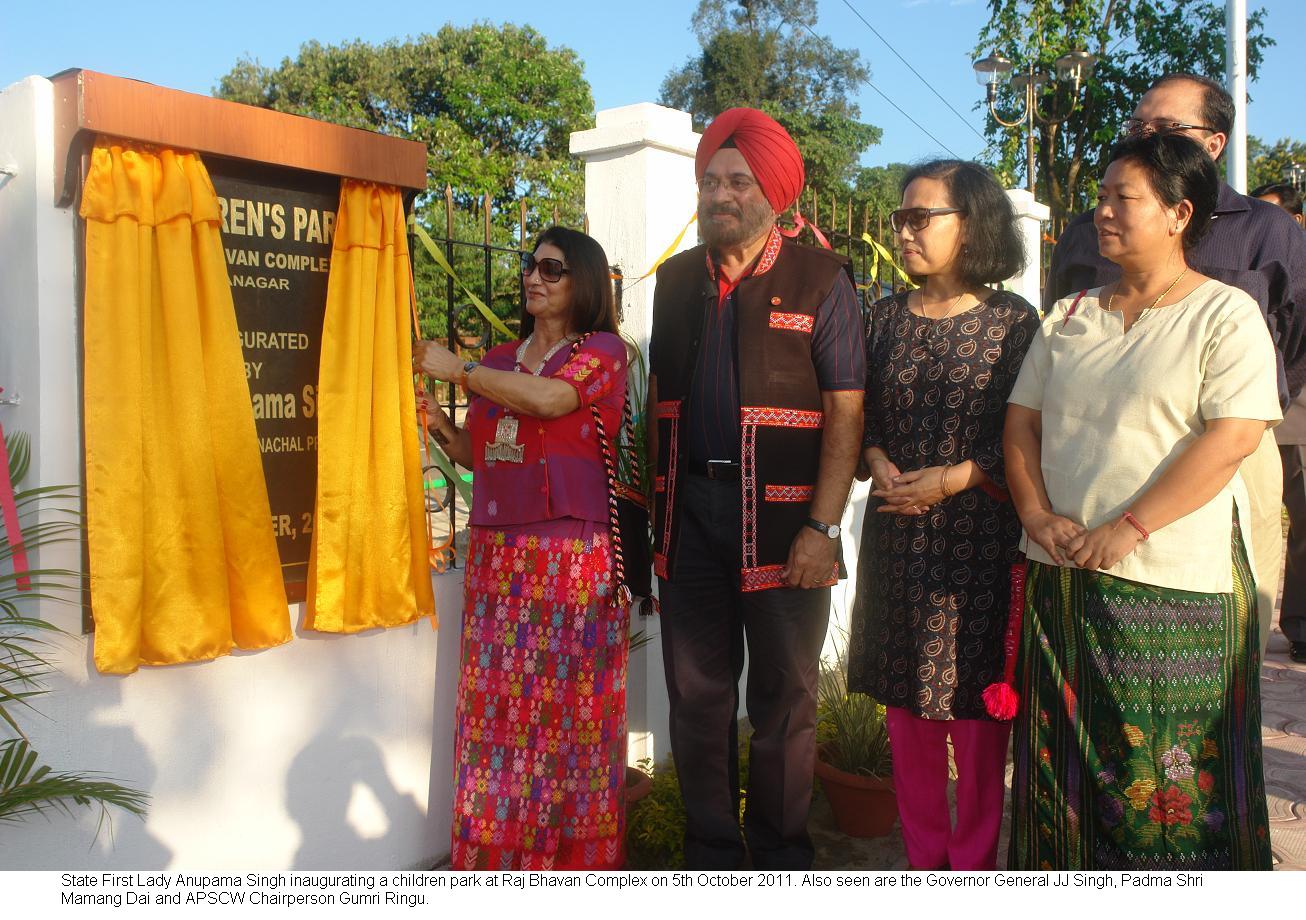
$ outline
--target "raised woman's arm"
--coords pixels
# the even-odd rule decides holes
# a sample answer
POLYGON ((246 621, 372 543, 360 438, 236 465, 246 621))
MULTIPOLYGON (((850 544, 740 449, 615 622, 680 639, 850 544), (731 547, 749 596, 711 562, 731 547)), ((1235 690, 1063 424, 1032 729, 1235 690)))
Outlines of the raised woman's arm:
POLYGON ((471 392, 484 397, 519 414, 542 419, 555 419, 576 411, 580 406, 579 394, 571 385, 559 379, 537 377, 533 375, 478 366, 466 378, 465 387, 471 392))
POLYGON ((572 385, 562 380, 478 366, 467 375, 463 374, 463 361, 439 343, 419 340, 413 347, 413 370, 440 380, 454 382, 518 414, 544 419, 559 418, 580 408, 580 397, 572 385))

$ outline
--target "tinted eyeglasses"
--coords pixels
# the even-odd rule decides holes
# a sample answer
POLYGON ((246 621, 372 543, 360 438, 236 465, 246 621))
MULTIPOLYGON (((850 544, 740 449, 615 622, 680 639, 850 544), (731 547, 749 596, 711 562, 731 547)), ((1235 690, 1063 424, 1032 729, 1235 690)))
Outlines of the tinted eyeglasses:
POLYGON ((1166 135, 1187 130, 1199 130, 1215 133, 1215 129, 1207 126, 1189 124, 1177 121, 1158 120, 1146 121, 1135 118, 1130 118, 1123 123, 1122 134, 1129 136, 1136 136, 1154 134, 1166 135))
POLYGON ((756 181, 744 175, 733 175, 723 180, 712 176, 705 176, 697 181, 697 186, 701 195, 712 195, 722 188, 737 196, 741 196, 746 194, 757 185, 756 181))
POLYGON ((890 225, 893 232, 898 233, 906 226, 908 226, 914 231, 924 230, 930 223, 933 216, 965 212, 957 208, 909 208, 892 211, 889 217, 890 225))
POLYGON ((549 258, 537 259, 532 253, 523 253, 521 257, 521 269, 523 277, 527 277, 538 269, 541 279, 550 283, 556 283, 560 281, 563 275, 570 272, 560 260, 549 258))

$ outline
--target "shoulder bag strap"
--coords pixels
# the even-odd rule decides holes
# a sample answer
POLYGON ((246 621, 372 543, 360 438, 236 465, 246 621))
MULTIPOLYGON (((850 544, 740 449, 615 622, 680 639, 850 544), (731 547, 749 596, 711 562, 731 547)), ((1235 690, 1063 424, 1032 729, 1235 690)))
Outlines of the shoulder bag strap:
MULTIPOLYGON (((614 589, 620 602, 628 607, 632 601, 632 594, 625 582, 625 570, 620 528, 620 519, 617 501, 618 483, 615 459, 598 406, 592 403, 590 407, 600 445, 608 486, 608 511, 611 543, 614 566, 614 589)), ((587 333, 573 343, 569 358, 578 352, 582 344, 593 333, 587 333)), ((623 410, 626 420, 630 419, 629 398, 627 394, 623 410)))
POLYGON ((1079 291, 1063 319, 1062 329, 1075 312, 1080 301, 1085 295, 1087 293, 1087 289, 1079 291))

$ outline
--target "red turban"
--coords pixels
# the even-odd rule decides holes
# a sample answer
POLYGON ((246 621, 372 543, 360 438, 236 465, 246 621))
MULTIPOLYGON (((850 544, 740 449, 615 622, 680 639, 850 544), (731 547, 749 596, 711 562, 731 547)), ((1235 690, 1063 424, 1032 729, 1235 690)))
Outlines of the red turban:
POLYGON ((727 140, 731 140, 744 158, 773 210, 780 214, 797 201, 805 180, 805 171, 802 157, 797 146, 785 128, 765 113, 752 108, 733 108, 720 113, 707 128, 698 145, 695 161, 695 173, 697 180, 702 178, 712 157, 727 140))

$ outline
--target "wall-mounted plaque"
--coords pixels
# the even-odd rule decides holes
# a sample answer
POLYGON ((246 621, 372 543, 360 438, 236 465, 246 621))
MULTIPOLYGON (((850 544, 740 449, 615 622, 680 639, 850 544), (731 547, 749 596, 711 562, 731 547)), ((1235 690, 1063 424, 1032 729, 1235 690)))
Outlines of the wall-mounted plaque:
POLYGON ((222 237, 271 507, 273 532, 276 536, 289 600, 303 600, 314 520, 317 450, 316 389, 332 240, 339 197, 339 178, 268 167, 255 167, 214 158, 208 164, 222 211, 222 237))
MULTIPOLYGON (((55 95, 54 148, 54 197, 58 207, 74 206, 94 138, 108 136, 200 153, 221 201, 222 236, 271 507, 271 526, 276 536, 289 599, 303 600, 313 528, 316 483, 317 379, 331 249, 342 176, 404 189, 408 200, 427 186, 427 150, 419 143, 77 68, 51 77, 55 95)), ((91 629, 89 611, 83 625, 91 629)))

